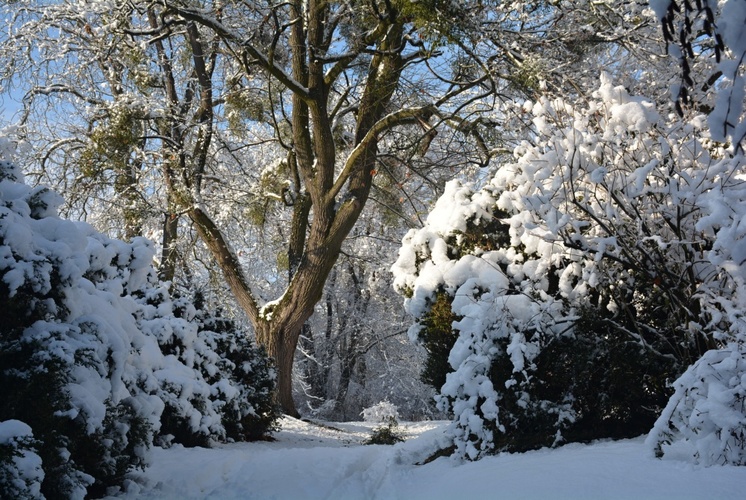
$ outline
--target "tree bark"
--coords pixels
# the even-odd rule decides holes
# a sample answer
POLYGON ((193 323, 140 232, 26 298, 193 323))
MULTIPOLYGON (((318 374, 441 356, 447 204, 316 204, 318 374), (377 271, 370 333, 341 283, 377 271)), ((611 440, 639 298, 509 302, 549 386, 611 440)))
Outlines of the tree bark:
POLYGON ((269 356, 275 360, 278 375, 276 400, 285 414, 298 418, 300 416, 296 409, 295 403, 292 396, 292 373, 294 358, 298 340, 298 336, 292 335, 288 335, 283 331, 273 331, 269 324, 265 324, 265 328, 257 331, 257 338, 265 347, 269 356))
POLYGON ((162 241, 161 262, 158 271, 159 280, 166 282, 173 282, 175 274, 177 257, 176 245, 178 236, 178 224, 179 220, 177 215, 173 213, 166 213, 164 216, 162 241))

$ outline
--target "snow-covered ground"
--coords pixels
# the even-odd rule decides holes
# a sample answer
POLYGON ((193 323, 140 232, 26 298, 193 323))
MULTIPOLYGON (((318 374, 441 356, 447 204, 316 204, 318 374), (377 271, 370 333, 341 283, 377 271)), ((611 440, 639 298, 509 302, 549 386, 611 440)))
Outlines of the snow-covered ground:
POLYGON ((464 463, 448 458, 440 458, 426 465, 416 465, 435 451, 447 422, 402 423, 408 440, 395 446, 365 446, 360 443, 369 436, 373 423, 336 423, 326 426, 311 424, 291 418, 284 418, 273 442, 243 443, 224 445, 211 449, 173 447, 169 449, 152 449, 152 465, 120 498, 195 499, 429 499, 700 499, 746 499, 746 467, 723 466, 701 467, 670 459, 658 460, 647 454, 642 438, 613 442, 601 442, 590 445, 570 445, 557 449, 489 457, 478 462, 464 463))

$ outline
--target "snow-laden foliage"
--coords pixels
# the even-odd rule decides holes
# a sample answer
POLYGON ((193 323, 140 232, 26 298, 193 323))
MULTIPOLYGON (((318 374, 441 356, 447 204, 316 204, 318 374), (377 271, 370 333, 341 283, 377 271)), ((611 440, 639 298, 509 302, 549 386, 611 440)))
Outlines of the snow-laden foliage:
MULTIPOLYGON (((121 485, 126 471, 147 465, 146 450, 155 440, 207 444, 214 440, 243 439, 265 432, 276 416, 269 398, 274 376, 265 356, 223 323, 183 301, 172 301, 154 276, 152 244, 141 237, 127 243, 102 236, 89 225, 61 219, 55 214, 62 197, 44 187, 33 188, 23 183, 21 171, 3 159, 0 165, 0 301, 2 308, 0 339, 0 421, 18 421, 29 427, 38 445, 18 448, 20 456, 30 459, 35 448, 44 471, 41 492, 45 496, 79 498, 104 494, 107 487, 121 485)), ((41 476, 26 476, 30 492, 41 476)))
POLYGON ((699 463, 706 465, 723 464, 746 465, 746 350, 742 342, 735 342, 722 349, 708 351, 674 383, 676 391, 649 435, 646 444, 655 450, 657 456, 670 455, 674 457, 693 458, 699 463))
MULTIPOLYGON (((743 158, 730 158, 705 136, 703 116, 686 123, 660 117, 652 103, 633 96, 603 76, 600 87, 586 103, 573 105, 557 98, 515 104, 517 117, 532 124, 532 137, 514 150, 514 162, 498 166, 495 176, 481 188, 451 182, 431 213, 424 228, 407 234, 394 269, 397 288, 407 295, 406 307, 418 320, 409 332, 413 340, 429 338, 432 306, 444 297, 454 316, 453 328, 456 333, 448 359, 450 370, 439 394, 439 404, 455 416, 449 432, 458 455, 472 459, 503 449, 526 449, 577 440, 634 435, 648 430, 671 394, 665 385, 706 352, 736 338, 731 316, 739 310, 735 293, 743 261, 724 257, 718 241, 741 216, 735 203, 741 192, 743 158), (732 200, 722 197, 724 192, 737 193, 732 200), (740 270, 736 275, 725 271, 728 266, 740 270)), ((729 252, 739 253, 740 235, 731 234, 729 252)))
POLYGON ((361 413, 365 422, 384 423, 392 421, 396 422, 399 418, 398 410, 396 406, 387 400, 384 400, 368 408, 365 408, 361 413))
POLYGON ((17 420, 0 421, 0 496, 4 498, 25 499, 39 498, 41 491, 41 484, 44 477, 41 459, 37 453, 36 445, 29 426, 17 420))

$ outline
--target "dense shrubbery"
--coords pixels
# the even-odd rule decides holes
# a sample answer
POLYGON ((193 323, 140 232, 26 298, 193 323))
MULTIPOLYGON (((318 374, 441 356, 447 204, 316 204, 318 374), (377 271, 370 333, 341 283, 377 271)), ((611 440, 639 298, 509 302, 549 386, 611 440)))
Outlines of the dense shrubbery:
MULTIPOLYGON (((458 455, 472 459, 502 450, 523 450, 575 441, 638 435, 650 429, 674 392, 668 385, 706 352, 744 339, 742 326, 743 232, 737 221, 744 202, 742 156, 734 157, 707 139, 701 116, 687 123, 661 118, 652 104, 603 79, 599 90, 582 107, 547 98, 515 105, 514 116, 532 123, 534 138, 515 149, 515 162, 499 166, 493 179, 478 190, 455 182, 448 185, 423 229, 408 233, 394 271, 408 309, 419 320, 410 332, 412 339, 423 342, 431 355, 448 351, 447 366, 442 358, 427 365, 446 367, 447 374, 427 375, 433 382, 444 376, 438 405, 455 416, 449 432, 458 455), (454 334, 451 346, 429 347, 435 325, 451 314, 454 334)), ((697 371, 731 379, 729 403, 716 399, 713 383, 695 387, 681 379, 674 397, 681 400, 662 416, 672 421, 656 426, 662 440, 690 439, 704 428, 719 439, 723 449, 741 446, 742 426, 726 430, 715 416, 735 409, 742 365, 697 371), (701 403, 712 408, 709 424, 684 423, 701 403)))
POLYGON ((110 487, 121 486, 127 471, 147 465, 146 449, 154 442, 180 442, 186 445, 207 445, 214 441, 254 439, 269 431, 278 416, 270 399, 275 377, 267 357, 228 322, 205 312, 186 298, 173 300, 157 281, 151 263, 153 251, 148 240, 136 239, 129 244, 97 234, 89 225, 59 219, 56 214, 59 196, 44 188, 33 189, 24 184, 20 171, 5 161, 0 166, 0 382, 0 431, 11 426, 12 436, 0 432, 0 475, 2 496, 16 497, 44 495, 49 498, 78 498, 103 495, 110 487), (39 467, 19 467, 34 461, 37 456, 39 467))
POLYGON ((172 302, 165 288, 154 288, 136 295, 140 309, 137 322, 139 330, 156 338, 164 356, 177 360, 184 368, 163 374, 162 382, 167 389, 158 396, 166 403, 161 419, 161 441, 166 444, 172 441, 187 446, 207 446, 214 440, 251 440, 260 438, 271 429, 278 416, 273 402, 274 372, 263 349, 252 343, 230 320, 206 313, 201 307, 201 297, 196 297, 194 301, 179 297, 172 302), (195 380, 184 390, 185 381, 191 378, 195 380), (163 311, 172 315, 164 322, 163 311))

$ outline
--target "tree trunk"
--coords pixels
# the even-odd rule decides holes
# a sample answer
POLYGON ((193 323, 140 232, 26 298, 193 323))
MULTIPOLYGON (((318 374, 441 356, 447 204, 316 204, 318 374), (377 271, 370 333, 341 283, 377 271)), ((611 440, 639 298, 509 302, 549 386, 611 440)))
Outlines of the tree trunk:
MULTIPOLYGON (((287 3, 290 18, 306 20, 289 24, 291 76, 250 44, 241 43, 241 48, 292 91, 292 99, 290 167, 293 172, 296 195, 288 252, 290 267, 290 284, 280 299, 263 306, 254 297, 241 265, 221 230, 208 215, 198 197, 192 199, 186 209, 200 236, 218 263, 233 294, 252 322, 258 341, 276 361, 278 373, 277 400, 286 414, 298 416, 292 396, 292 372, 294 355, 304 323, 313 314, 315 305, 322 297, 325 282, 337 260, 343 243, 359 217, 370 194, 380 135, 391 128, 429 115, 432 105, 402 110, 387 115, 387 108, 403 70, 403 23, 394 7, 388 4, 389 14, 380 17, 366 44, 378 48, 369 65, 367 84, 360 98, 354 146, 338 175, 337 149, 332 131, 334 117, 327 108, 333 80, 353 59, 343 58, 330 70, 321 57, 309 57, 315 53, 326 53, 333 38, 325 37, 332 4, 319 0, 292 0, 287 3)), ((195 11, 173 7, 184 17, 214 29, 227 41, 234 36, 213 19, 205 18, 195 11)), ((200 164, 191 169, 191 191, 199 193, 201 185, 199 178, 206 155, 193 154, 200 164)), ((207 78, 199 78, 200 97, 206 99, 212 91, 207 78)), ((195 72, 207 77, 203 62, 195 59, 195 72)), ((204 124, 210 125, 213 119, 204 105, 204 124)), ((178 179, 174 178, 169 188, 178 187, 178 179)), ((195 44, 196 35, 189 39, 195 44)))
POLYGON ((177 255, 176 250, 176 244, 178 236, 178 216, 172 213, 164 214, 161 261, 158 271, 159 280, 166 282, 172 282, 175 275, 177 255))
POLYGON ((304 323, 312 314, 315 306, 322 294, 325 281, 336 260, 339 249, 335 253, 313 252, 317 255, 311 258, 304 257, 298 270, 281 300, 269 306, 259 309, 236 256, 231 250, 219 228, 203 210, 195 207, 188 212, 200 236, 218 263, 238 303, 247 313, 255 329, 257 342, 264 346, 270 356, 274 358, 278 372, 277 401, 285 413, 292 416, 298 415, 292 396, 292 371, 294 355, 304 323))
POLYGON ((257 330, 257 341, 267 349, 267 354, 275 360, 277 372, 277 385, 276 400, 284 413, 295 418, 299 417, 292 394, 293 381, 292 378, 294 357, 300 332, 287 334, 283 331, 273 333, 266 323, 265 328, 257 330))

